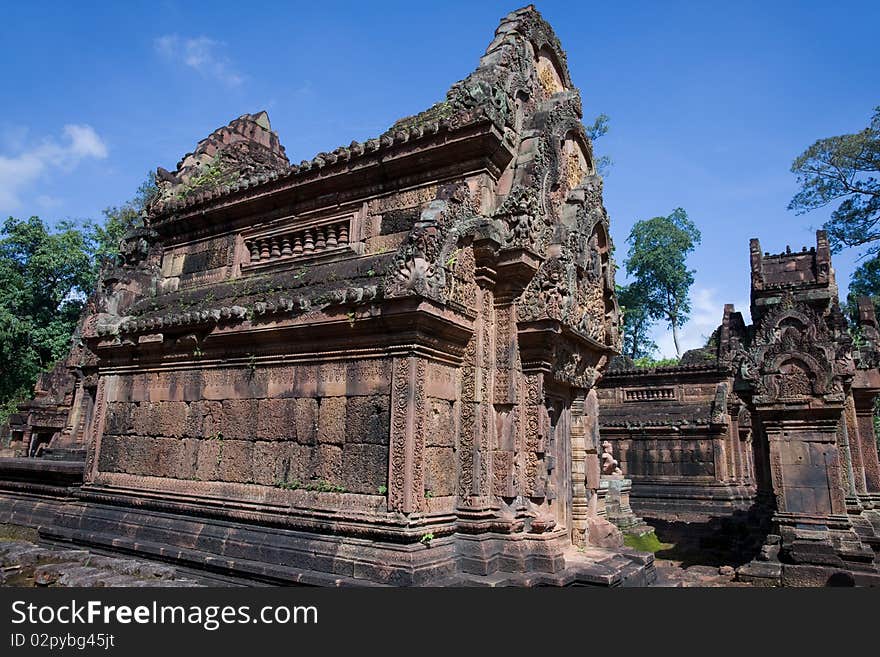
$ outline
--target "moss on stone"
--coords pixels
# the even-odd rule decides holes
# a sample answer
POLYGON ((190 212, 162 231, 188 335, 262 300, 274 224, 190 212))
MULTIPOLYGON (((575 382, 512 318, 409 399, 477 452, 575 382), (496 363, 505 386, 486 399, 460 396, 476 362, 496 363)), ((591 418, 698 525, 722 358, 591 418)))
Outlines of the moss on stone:
POLYGON ((661 550, 665 550, 674 547, 674 543, 662 543, 652 531, 641 535, 624 534, 624 545, 640 551, 655 553, 661 550))

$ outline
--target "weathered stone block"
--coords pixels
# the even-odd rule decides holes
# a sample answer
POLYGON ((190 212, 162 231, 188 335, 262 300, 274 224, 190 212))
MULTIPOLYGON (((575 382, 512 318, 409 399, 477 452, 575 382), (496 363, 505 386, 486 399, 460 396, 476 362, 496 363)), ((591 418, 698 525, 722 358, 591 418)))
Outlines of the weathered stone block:
POLYGON ((310 471, 310 478, 323 480, 337 485, 340 481, 342 476, 342 449, 336 445, 324 444, 320 444, 313 450, 310 471))
POLYGON ((157 419, 150 402, 143 402, 130 406, 131 410, 132 433, 140 435, 157 435, 159 432, 157 419))
POLYGON ((222 481, 245 483, 253 482, 253 442, 246 440, 229 440, 224 438, 220 441, 219 460, 219 474, 222 481))
MULTIPOLYGON (((271 483, 298 481, 302 482, 311 478, 312 459, 313 447, 285 441, 270 443, 274 449, 271 454, 275 464, 275 480, 271 483)), ((264 454, 265 450, 254 453, 264 454)))
POLYGON ((155 443, 156 461, 154 465, 153 475, 174 478, 186 478, 186 473, 181 473, 180 470, 182 447, 182 440, 175 438, 160 437, 155 439, 155 443))
POLYGON ((455 453, 452 448, 440 447, 426 447, 424 451, 425 458, 424 479, 424 487, 435 496, 451 495, 454 491, 454 483, 456 474, 455 459, 455 453))
POLYGON ((183 431, 184 436, 196 438, 210 438, 220 432, 223 420, 221 402, 211 401, 197 401, 189 404, 183 431))
POLYGON ((455 426, 451 403, 445 400, 435 399, 429 399, 425 422, 425 446, 453 447, 455 443, 455 426))
POLYGON ((276 442, 256 441, 253 446, 252 458, 253 458, 252 470, 254 483, 270 486, 275 485, 280 479, 278 472, 278 464, 280 453, 279 444, 276 442))
POLYGON ((198 451, 201 441, 193 438, 185 438, 180 440, 180 449, 178 453, 177 476, 182 479, 195 479, 198 465, 198 451))
POLYGON ((229 399, 222 402, 222 423, 218 429, 224 439, 243 440, 253 440, 256 434, 258 410, 257 401, 248 399, 229 399))
POLYGON ((219 479, 221 450, 221 440, 211 439, 204 439, 199 441, 197 456, 196 471, 196 479, 204 481, 215 481, 219 479))
POLYGON ((153 405, 152 411, 155 415, 155 426, 160 436, 178 437, 184 435, 184 431, 188 410, 188 405, 184 402, 160 402, 153 405))
POLYGON ((109 434, 105 434, 101 439, 101 447, 99 461, 99 470, 103 472, 119 472, 119 467, 120 443, 121 439, 117 436, 109 434))
POLYGON ((155 438, 146 436, 132 436, 126 442, 123 453, 125 454, 125 471, 131 474, 144 475, 148 475, 154 472, 157 466, 158 452, 155 441, 155 438))
POLYGON ((112 434, 125 434, 132 431, 132 422, 129 405, 125 403, 108 403, 105 424, 105 432, 112 434))
POLYGON ((346 426, 346 397, 325 397, 320 400, 318 423, 318 444, 335 444, 340 445, 345 442, 346 426))
POLYGON ((389 422, 389 397, 385 395, 375 395, 373 396, 358 396, 348 398, 346 406, 345 433, 345 443, 366 443, 388 445, 390 427, 389 422))
POLYGON ((304 445, 315 445, 317 437, 318 403, 316 399, 309 398, 295 399, 295 411, 296 441, 304 445))
POLYGON ((386 485, 388 472, 387 447, 373 444, 347 444, 343 452, 343 466, 340 484, 350 492, 373 494, 377 494, 380 486, 386 485))
POLYGON ((260 440, 290 440, 295 438, 296 432, 296 400, 290 399, 267 399, 258 401, 257 424, 255 437, 260 440))

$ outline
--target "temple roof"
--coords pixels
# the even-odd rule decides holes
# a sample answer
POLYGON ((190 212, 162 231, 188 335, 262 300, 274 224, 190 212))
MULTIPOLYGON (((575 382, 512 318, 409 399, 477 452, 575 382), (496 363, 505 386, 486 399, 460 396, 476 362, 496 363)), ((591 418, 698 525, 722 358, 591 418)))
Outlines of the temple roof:
MULTIPOLYGON (((535 51, 546 53, 551 59, 564 87, 572 88, 564 51, 553 31, 532 4, 507 14, 502 20, 477 69, 466 78, 452 85, 445 100, 420 113, 400 119, 381 135, 361 142, 355 141, 296 164, 289 164, 276 134, 270 130, 267 112, 241 116, 200 142, 195 152, 184 157, 174 173, 159 168, 157 178, 163 191, 149 209, 150 217, 158 219, 176 212, 192 210, 213 200, 234 196, 246 190, 261 187, 284 186, 285 182, 313 171, 331 168, 343 170, 351 163, 367 155, 382 154, 404 144, 416 142, 439 134, 456 132, 480 123, 491 123, 503 130, 505 106, 513 105, 510 77, 517 62, 511 61, 509 50, 504 48, 512 34, 527 38, 535 51), (241 133, 243 125, 246 133, 258 125, 271 135, 265 145, 271 156, 265 166, 256 166, 245 156, 240 167, 228 167, 221 172, 206 170, 205 158, 230 151, 222 148, 228 135, 241 133), (193 177, 193 164, 202 164, 193 177)), ((243 140, 235 139, 236 143, 260 144, 264 134, 255 139, 243 140)))

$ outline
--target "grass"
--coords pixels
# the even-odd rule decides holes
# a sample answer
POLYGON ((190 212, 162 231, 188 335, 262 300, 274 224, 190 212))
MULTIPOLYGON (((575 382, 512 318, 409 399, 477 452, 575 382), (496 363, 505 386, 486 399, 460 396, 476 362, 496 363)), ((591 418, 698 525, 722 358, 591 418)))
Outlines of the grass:
POLYGON ((20 525, 10 524, 0 524, 0 541, 24 541, 37 542, 38 538, 38 534, 37 529, 20 525))
POLYGON ((275 486, 282 489, 289 490, 301 490, 317 492, 327 492, 344 493, 348 492, 346 488, 328 481, 319 479, 308 482, 302 482, 298 480, 294 480, 287 482, 280 481, 276 482, 275 486))

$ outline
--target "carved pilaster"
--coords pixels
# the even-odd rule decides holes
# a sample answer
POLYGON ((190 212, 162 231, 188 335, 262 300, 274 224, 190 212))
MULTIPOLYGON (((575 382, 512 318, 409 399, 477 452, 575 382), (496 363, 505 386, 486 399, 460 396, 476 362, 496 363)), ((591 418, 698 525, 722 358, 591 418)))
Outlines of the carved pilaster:
POLYGON ((103 435, 106 415, 106 398, 108 385, 114 386, 118 385, 116 376, 104 376, 99 378, 95 399, 94 409, 92 415, 92 420, 88 429, 86 442, 87 454, 87 461, 85 471, 85 482, 90 483, 94 482, 99 470, 101 439, 103 435))
POLYGON ((411 357, 394 358, 392 378, 391 419, 388 504, 389 510, 410 513, 424 509, 424 420, 426 396, 425 389, 426 364, 423 358, 411 357))

